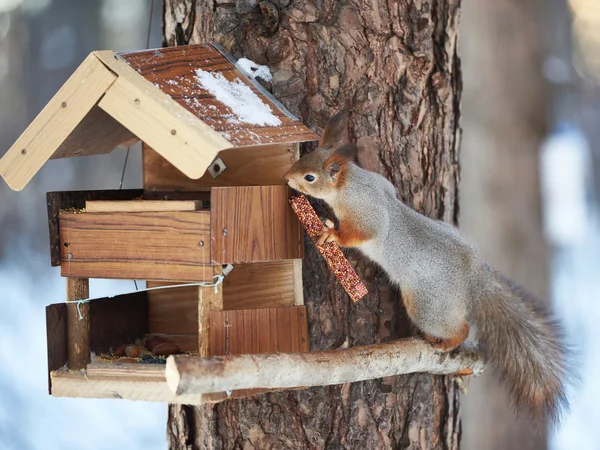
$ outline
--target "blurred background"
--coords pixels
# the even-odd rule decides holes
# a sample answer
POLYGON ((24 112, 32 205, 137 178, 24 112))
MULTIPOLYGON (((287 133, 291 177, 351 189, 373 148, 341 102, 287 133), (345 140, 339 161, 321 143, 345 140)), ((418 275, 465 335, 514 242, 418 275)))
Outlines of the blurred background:
MULTIPOLYGON (((538 296, 546 298, 563 323, 580 356, 576 367, 581 377, 571 390, 572 408, 560 429, 547 435, 534 434, 529 423, 513 418, 504 393, 489 375, 471 381, 463 403, 463 449, 600 449, 600 382, 600 358, 594 358, 594 339, 599 336, 600 302, 600 232, 597 213, 600 165, 600 1, 590 0, 462 0, 461 50, 464 81, 462 124, 461 228, 478 244, 488 261, 538 296)), ((109 155, 57 160, 45 166, 23 192, 16 193, 0 182, 0 353, 6 362, 0 368, 0 449, 165 449, 166 406, 158 404, 95 400, 54 399, 47 395, 45 326, 44 305, 65 300, 65 286, 58 269, 49 266, 45 195, 47 191, 141 187, 141 151, 137 146, 130 151, 126 171, 122 171, 127 151, 119 149, 109 155)), ((91 50, 100 49, 129 50, 161 46, 161 0, 0 0, 0 154, 4 153, 91 50)), ((134 290, 132 281, 91 281, 92 298, 134 290)))

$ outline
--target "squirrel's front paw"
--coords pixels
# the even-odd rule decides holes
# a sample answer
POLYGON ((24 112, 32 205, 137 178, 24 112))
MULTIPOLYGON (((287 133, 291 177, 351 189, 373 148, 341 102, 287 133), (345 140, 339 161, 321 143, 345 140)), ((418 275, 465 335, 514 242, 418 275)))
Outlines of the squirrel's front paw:
POLYGON ((328 242, 338 242, 338 235, 335 229, 334 224, 331 220, 327 219, 324 223, 324 226, 319 235, 317 242, 318 245, 322 245, 328 242))

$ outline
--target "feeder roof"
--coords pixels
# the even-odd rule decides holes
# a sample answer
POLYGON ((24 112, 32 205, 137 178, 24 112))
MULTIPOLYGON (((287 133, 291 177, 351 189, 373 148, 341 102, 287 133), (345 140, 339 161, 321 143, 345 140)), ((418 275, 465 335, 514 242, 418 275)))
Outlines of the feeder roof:
POLYGON ((21 191, 49 159, 106 153, 141 139, 192 180, 200 178, 220 151, 232 148, 313 141, 319 138, 289 112, 260 85, 237 68, 233 59, 216 44, 201 44, 126 53, 99 51, 90 54, 0 160, 0 174, 12 189, 21 191))

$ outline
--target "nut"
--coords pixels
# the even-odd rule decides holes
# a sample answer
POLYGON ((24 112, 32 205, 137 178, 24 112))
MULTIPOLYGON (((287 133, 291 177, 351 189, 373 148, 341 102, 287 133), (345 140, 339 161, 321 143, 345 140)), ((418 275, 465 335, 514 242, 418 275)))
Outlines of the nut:
POLYGON ((153 353, 154 355, 158 355, 165 356, 178 353, 182 351, 181 350, 180 347, 175 344, 168 342, 164 342, 160 344, 159 344, 154 348, 153 353))
POLYGON ((167 341, 159 336, 153 335, 149 337, 148 337, 145 342, 145 346, 148 350, 152 352, 156 346, 162 343, 164 343, 167 341))
POLYGON ((125 352, 126 356, 134 358, 136 358, 139 356, 140 352, 140 348, 134 345, 130 345, 125 348, 125 352))
POLYGON ((126 351, 127 345, 120 345, 120 346, 116 348, 113 352, 113 356, 121 357, 126 355, 126 351))

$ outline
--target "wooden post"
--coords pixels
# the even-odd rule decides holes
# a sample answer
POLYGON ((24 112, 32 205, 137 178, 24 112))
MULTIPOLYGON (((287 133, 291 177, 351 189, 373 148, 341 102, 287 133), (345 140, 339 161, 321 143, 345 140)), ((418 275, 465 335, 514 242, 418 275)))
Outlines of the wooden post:
MULTIPOLYGON (((90 307, 89 303, 81 303, 77 309, 77 303, 74 302, 67 305, 67 340, 68 368, 71 370, 80 370, 85 369, 90 360, 90 307)), ((89 280, 86 278, 77 278, 69 277, 67 280, 67 301, 71 301, 85 299, 89 298, 89 280)))
MULTIPOLYGON (((223 285, 222 283, 215 287, 199 287, 198 308, 198 343, 199 355, 204 357, 209 356, 209 330, 210 326, 209 321, 211 310, 223 310, 223 285)), ((222 275, 222 266, 213 266, 213 276, 218 276, 222 275)), ((213 282, 217 282, 217 278, 214 278, 213 282)))

